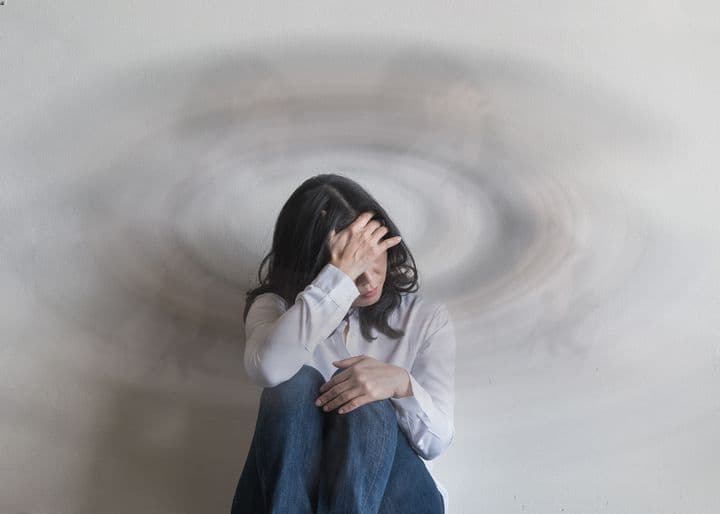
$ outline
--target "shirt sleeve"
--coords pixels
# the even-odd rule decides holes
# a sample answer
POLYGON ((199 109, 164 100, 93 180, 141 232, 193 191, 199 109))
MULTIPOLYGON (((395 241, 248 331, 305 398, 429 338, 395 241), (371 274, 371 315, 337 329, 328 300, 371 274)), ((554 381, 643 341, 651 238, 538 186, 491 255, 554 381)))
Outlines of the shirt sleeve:
POLYGON ((273 293, 265 293, 256 297, 248 312, 245 324, 244 368, 252 381, 262 387, 273 387, 293 377, 313 353, 316 346, 329 337, 338 326, 360 293, 352 278, 343 271, 328 262, 308 286, 296 296, 295 303, 287 309, 284 299, 273 293))
POLYGON ((425 460, 432 460, 445 451, 453 442, 455 433, 454 418, 454 384, 456 344, 454 327, 445 304, 440 304, 436 310, 428 330, 428 334, 409 372, 411 388, 411 396, 396 398, 389 398, 395 407, 400 427, 407 436, 416 452, 425 460))

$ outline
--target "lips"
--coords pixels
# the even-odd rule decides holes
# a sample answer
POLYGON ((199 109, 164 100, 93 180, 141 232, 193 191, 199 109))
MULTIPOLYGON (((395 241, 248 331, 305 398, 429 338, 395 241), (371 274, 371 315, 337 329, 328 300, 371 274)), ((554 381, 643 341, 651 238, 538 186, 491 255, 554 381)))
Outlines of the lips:
POLYGON ((362 295, 364 297, 369 297, 375 294, 378 288, 376 288, 371 291, 367 293, 362 295))

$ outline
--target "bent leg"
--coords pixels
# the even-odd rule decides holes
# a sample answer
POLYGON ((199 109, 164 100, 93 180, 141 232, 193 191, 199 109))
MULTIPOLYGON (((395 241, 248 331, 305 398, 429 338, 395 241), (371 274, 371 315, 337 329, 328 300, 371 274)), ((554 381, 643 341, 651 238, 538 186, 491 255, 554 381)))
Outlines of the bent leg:
POLYGON ((252 445, 233 502, 232 514, 246 512, 275 514, 286 513, 314 513, 317 505, 317 484, 322 449, 323 413, 314 404, 319 388, 324 382, 324 378, 320 372, 311 366, 303 365, 301 369, 290 379, 274 387, 263 389, 252 445), (260 510, 252 510, 260 505, 264 507, 260 510))
POLYGON ((383 514, 444 514, 444 504, 442 496, 422 459, 414 450, 399 424, 397 424, 397 443, 391 472, 385 490, 379 512, 383 514))
MULTIPOLYGON (((380 505, 389 475, 396 450, 397 430, 397 422, 394 408, 388 399, 366 404, 345 414, 339 414, 336 409, 325 414, 325 424, 321 467, 318 488, 318 514, 374 514, 379 512, 380 505)), ((335 375, 343 370, 339 368, 335 375)))

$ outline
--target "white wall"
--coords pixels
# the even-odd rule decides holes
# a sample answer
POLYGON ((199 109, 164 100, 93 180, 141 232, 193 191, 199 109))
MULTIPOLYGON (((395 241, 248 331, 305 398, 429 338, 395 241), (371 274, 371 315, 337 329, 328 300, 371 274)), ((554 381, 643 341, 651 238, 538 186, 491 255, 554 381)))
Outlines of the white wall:
POLYGON ((278 207, 302 179, 324 170, 341 170, 366 185, 396 218, 420 265, 424 291, 448 302, 458 330, 456 443, 435 463, 450 492, 452 513, 712 513, 720 511, 720 369, 718 192, 718 8, 710 2, 517 3, 441 2, 275 2, 48 2, 8 0, 0 9, 0 289, 2 336, 0 368, 0 513, 132 513, 227 512, 250 441, 260 394, 242 371, 242 300, 267 246, 278 207))

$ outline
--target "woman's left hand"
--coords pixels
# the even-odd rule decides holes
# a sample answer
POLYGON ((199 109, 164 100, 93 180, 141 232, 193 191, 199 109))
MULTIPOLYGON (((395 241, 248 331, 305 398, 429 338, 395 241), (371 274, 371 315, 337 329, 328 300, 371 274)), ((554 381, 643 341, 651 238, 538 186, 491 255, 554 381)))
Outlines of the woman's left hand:
POLYGON ((365 355, 360 355, 332 363, 340 368, 348 368, 333 377, 320 387, 320 395, 315 404, 317 406, 324 406, 324 411, 329 412, 339 407, 339 413, 344 414, 368 403, 406 394, 409 383, 409 376, 407 371, 401 367, 386 363, 365 355))

